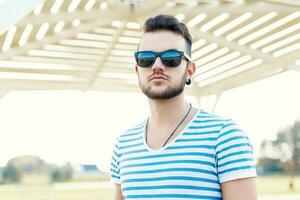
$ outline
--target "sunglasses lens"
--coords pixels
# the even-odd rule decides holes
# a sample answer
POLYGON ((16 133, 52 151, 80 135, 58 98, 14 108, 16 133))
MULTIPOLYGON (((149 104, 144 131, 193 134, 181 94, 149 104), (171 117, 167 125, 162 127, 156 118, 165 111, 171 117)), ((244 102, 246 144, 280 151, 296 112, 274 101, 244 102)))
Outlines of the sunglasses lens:
POLYGON ((135 55, 136 61, 139 66, 144 68, 151 67, 154 63, 156 59, 157 55, 158 56, 160 57, 163 64, 164 65, 167 67, 176 67, 180 65, 182 59, 182 55, 180 51, 171 50, 160 53, 157 53, 149 51, 142 51, 135 53, 135 55))
POLYGON ((168 51, 164 53, 163 52, 162 58, 162 62, 165 66, 170 67, 176 67, 180 65, 181 61, 182 58, 180 53, 176 51, 168 51))
POLYGON ((139 52, 136 56, 136 60, 138 65, 141 67, 149 67, 154 63, 155 59, 155 55, 153 53, 149 52, 139 52))

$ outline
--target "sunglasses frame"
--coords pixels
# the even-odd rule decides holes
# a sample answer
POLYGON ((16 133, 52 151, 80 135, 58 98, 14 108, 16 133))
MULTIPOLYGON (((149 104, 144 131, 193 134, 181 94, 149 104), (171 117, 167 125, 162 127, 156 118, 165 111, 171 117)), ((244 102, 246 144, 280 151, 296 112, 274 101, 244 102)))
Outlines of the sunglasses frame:
MULTIPOLYGON (((160 58, 163 64, 167 67, 173 68, 173 67, 165 65, 163 62, 162 54, 163 55, 165 53, 170 52, 174 52, 179 53, 179 54, 181 58, 181 60, 183 56, 187 61, 192 62, 192 61, 191 57, 184 52, 182 51, 180 51, 176 49, 171 49, 164 51, 160 52, 148 51, 138 51, 134 53, 135 58, 137 65, 143 68, 148 68, 152 66, 155 62, 158 56, 160 58), (139 65, 138 62, 138 55, 141 53, 153 53, 151 54, 155 55, 153 63, 151 65, 144 67, 139 65)), ((181 61, 180 62, 177 66, 173 66, 175 67, 178 67, 180 65, 181 61)))

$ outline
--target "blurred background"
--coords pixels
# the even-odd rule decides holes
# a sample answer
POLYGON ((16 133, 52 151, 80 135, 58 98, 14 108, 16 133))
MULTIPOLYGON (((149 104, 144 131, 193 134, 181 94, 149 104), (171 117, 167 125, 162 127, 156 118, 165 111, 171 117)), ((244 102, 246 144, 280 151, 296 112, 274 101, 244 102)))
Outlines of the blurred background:
POLYGON ((163 13, 173 15, 188 26, 193 37, 192 57, 196 64, 197 68, 192 85, 186 88, 187 98, 194 106, 215 114, 232 119, 246 132, 253 144, 258 176, 257 181, 260 200, 300 200, 300 22, 300 0, 295 0, 105 0, 0 0, 0 184, 0 200, 55 200, 96 199, 107 200, 112 198, 112 184, 109 179, 109 167, 112 148, 118 135, 130 127, 146 119, 148 115, 148 101, 139 91, 137 78, 135 72, 133 54, 142 35, 142 26, 144 21, 151 16, 163 13))

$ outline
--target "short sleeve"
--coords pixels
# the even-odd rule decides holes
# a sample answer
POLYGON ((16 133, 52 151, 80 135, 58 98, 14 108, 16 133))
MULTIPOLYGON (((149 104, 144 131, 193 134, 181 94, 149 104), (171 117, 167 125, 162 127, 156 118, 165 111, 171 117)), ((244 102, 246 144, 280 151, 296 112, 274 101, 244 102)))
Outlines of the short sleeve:
POLYGON ((219 179, 220 183, 232 180, 243 178, 256 177, 256 171, 253 156, 253 148, 249 139, 244 132, 240 129, 238 127, 232 120, 226 120, 221 128, 220 133, 217 140, 216 147, 216 162, 219 179))
POLYGON ((121 183, 120 178, 120 174, 119 163, 120 157, 118 151, 119 147, 118 149, 118 144, 116 144, 112 153, 111 164, 110 170, 111 174, 111 178, 112 182, 116 184, 120 184, 121 183))

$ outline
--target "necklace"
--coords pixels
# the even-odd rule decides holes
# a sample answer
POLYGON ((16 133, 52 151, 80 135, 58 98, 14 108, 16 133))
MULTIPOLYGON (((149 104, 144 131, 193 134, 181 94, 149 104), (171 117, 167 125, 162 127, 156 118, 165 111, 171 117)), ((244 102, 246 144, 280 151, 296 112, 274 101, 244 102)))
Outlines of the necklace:
MULTIPOLYGON (((185 120, 190 112, 192 107, 192 105, 190 102, 189 107, 189 108, 187 112, 183 118, 180 122, 172 132, 169 136, 165 142, 162 147, 164 147, 168 142, 174 134, 175 132, 179 127, 185 120)), ((145 138, 147 144, 147 139, 148 135, 147 134, 147 130, 149 119, 149 117, 146 124, 145 133, 146 138, 145 136, 145 138)))

